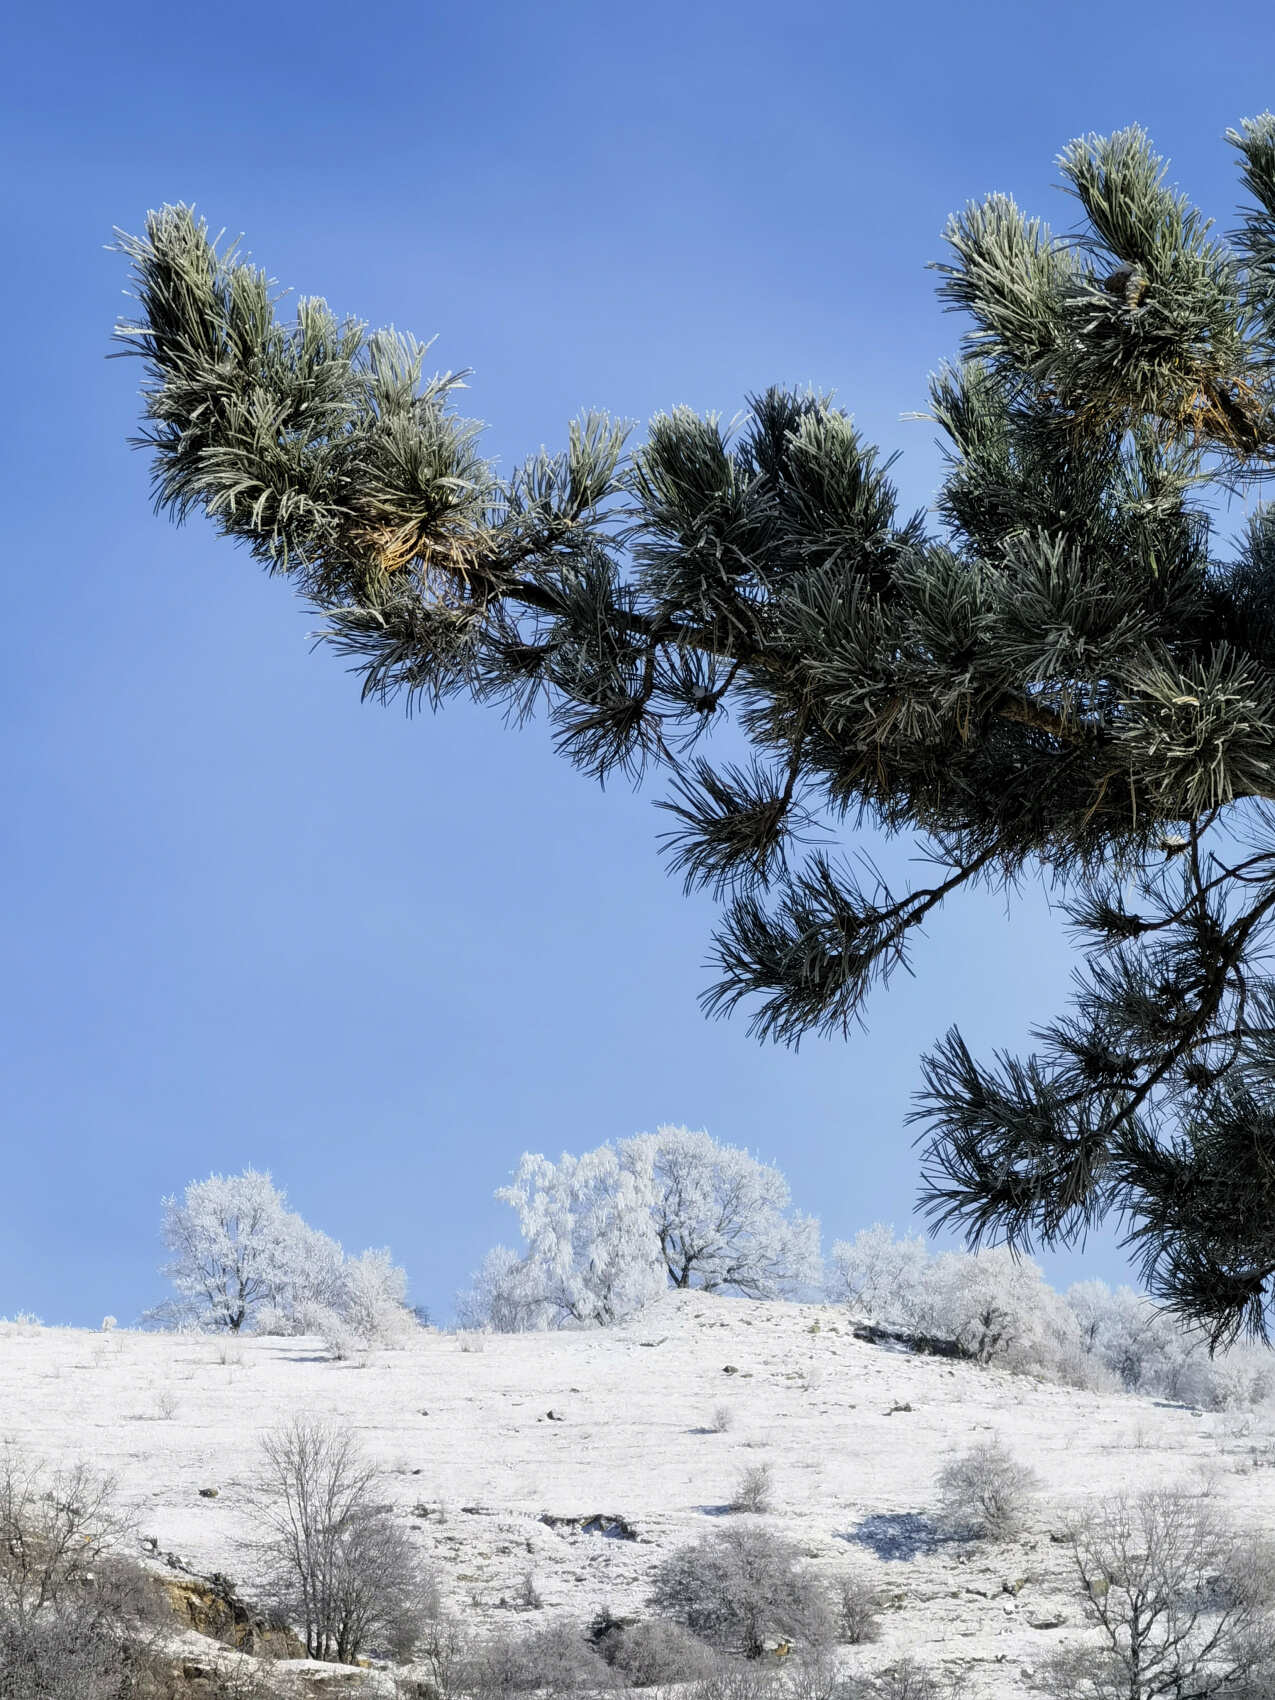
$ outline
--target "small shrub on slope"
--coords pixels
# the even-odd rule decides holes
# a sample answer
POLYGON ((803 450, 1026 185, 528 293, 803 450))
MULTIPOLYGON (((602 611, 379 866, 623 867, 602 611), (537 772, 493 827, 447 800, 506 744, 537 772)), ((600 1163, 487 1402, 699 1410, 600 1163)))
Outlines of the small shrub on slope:
POLYGON ((773 1473, 768 1463, 746 1467, 741 1474, 730 1502, 730 1510, 740 1513, 767 1514, 773 1509, 773 1473))
POLYGON ((825 1645, 836 1639, 835 1613, 823 1584, 801 1560, 795 1547, 761 1527, 731 1523, 714 1535, 674 1551, 658 1568, 650 1601, 659 1612, 681 1623, 712 1646, 759 1657, 768 1639, 786 1638, 803 1646, 825 1645))
POLYGON ((1016 1460, 999 1438, 976 1446, 949 1462, 938 1476, 940 1522, 953 1535, 997 1541, 1011 1540, 1023 1528, 1037 1481, 1034 1472, 1016 1460))
POLYGON ((540 1629, 493 1636, 464 1661, 459 1683, 469 1700, 503 1700, 507 1696, 543 1690, 550 1696, 589 1693, 616 1686, 610 1668, 574 1625, 561 1619, 540 1629))
POLYGON ((880 1633, 880 1613, 883 1607, 883 1595, 881 1589, 862 1575, 851 1574, 841 1578, 837 1584, 835 1601, 842 1641, 852 1645, 859 1645, 877 1640, 880 1633))
POLYGON ((626 1687, 644 1688, 691 1681, 709 1675, 714 1665, 715 1655, 707 1645, 682 1624, 657 1618, 607 1627, 595 1641, 598 1651, 626 1687))

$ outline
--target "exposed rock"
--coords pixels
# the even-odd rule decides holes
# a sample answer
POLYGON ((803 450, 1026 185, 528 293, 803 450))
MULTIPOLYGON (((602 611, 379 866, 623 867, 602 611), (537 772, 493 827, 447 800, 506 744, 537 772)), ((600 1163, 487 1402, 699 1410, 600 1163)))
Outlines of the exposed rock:
POLYGON ((219 1489, 215 1487, 203 1487, 198 1490, 199 1496, 208 1499, 213 1499, 219 1496, 219 1489))
POLYGON ((192 1574, 158 1578, 174 1614, 188 1627, 243 1652, 286 1658, 305 1657, 305 1647, 288 1627, 242 1599, 230 1578, 217 1573, 207 1577, 192 1574))
POLYGON ((1030 1628, 1040 1630, 1048 1630, 1064 1626, 1068 1620, 1066 1614, 1060 1610, 1048 1612, 1039 1612, 1027 1615, 1026 1620, 1030 1628))
POLYGON ((856 1324, 852 1331, 853 1337, 866 1343, 898 1346, 920 1355, 929 1355, 968 1360, 972 1356, 954 1340, 908 1333, 902 1330, 871 1324, 856 1324))
POLYGON ((582 1516, 563 1516, 545 1513, 540 1516, 540 1522, 551 1528, 573 1528, 582 1533, 601 1535, 608 1538, 635 1541, 639 1539, 636 1529, 621 1515, 596 1513, 582 1516))

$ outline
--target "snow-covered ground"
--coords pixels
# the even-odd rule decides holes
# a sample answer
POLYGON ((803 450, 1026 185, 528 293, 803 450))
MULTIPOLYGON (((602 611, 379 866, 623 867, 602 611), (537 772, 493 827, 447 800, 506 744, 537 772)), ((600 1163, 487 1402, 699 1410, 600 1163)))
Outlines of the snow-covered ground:
POLYGON ((461 1610, 491 1624, 566 1615, 583 1623, 602 1607, 640 1613, 653 1569, 668 1551, 714 1527, 745 1467, 764 1462, 773 1468, 776 1509, 767 1519, 831 1576, 850 1569, 874 1575, 890 1592, 881 1641, 844 1654, 848 1663, 871 1668, 908 1653, 964 1674, 970 1696, 1021 1694, 1024 1670, 1065 1639, 1084 1633, 1079 1593, 1063 1547, 1050 1539, 1066 1508, 1088 1498, 1177 1483, 1212 1492, 1241 1518, 1275 1528, 1275 1470, 1248 1468, 1252 1448, 1273 1431, 1270 1417, 1202 1413, 1127 1395, 1098 1395, 856 1341, 845 1313, 829 1306, 765 1303, 672 1293, 630 1324, 606 1330, 474 1337, 424 1330, 405 1351, 372 1353, 365 1364, 331 1361, 314 1339, 206 1337, 0 1325, 0 1440, 53 1462, 83 1458, 115 1475, 144 1535, 201 1571, 225 1570, 251 1589, 244 1499, 262 1432, 298 1414, 346 1426, 387 1471, 387 1487, 461 1610), (930 1524, 938 1469, 956 1453, 997 1434, 1042 1480, 1028 1534, 1008 1546, 964 1546, 936 1539, 930 1524), (637 1539, 586 1532, 568 1520, 623 1517, 637 1539), (528 1576, 544 1606, 533 1614, 525 1604, 528 1576), (712 1426, 720 1405, 733 1415, 724 1433, 712 1426))

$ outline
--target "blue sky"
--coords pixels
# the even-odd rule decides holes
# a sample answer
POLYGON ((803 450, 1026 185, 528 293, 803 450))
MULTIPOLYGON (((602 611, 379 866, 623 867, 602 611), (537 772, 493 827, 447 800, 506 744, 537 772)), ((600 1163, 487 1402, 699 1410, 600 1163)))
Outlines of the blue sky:
MULTIPOLYGON (((899 464, 905 505, 927 503, 938 476, 930 426, 903 420, 961 327, 939 311, 926 269, 948 211, 995 188, 1067 225, 1052 160, 1072 135, 1141 121, 1173 160, 1173 174, 1225 227, 1238 194, 1224 128, 1275 103, 1275 25, 1249 4, 1071 5, 667 4, 248 6, 28 7, 9 15, 0 62, 6 373, 2 714, 7 808, 0 863, 8 907, 0 1037, 4 1148, 0 1315, 28 1307, 55 1321, 129 1320, 160 1295, 159 1198, 214 1169, 268 1166, 305 1216, 353 1248, 388 1242, 437 1313, 511 1218, 491 1197, 523 1150, 577 1150, 669 1120, 690 1122, 782 1162, 799 1204, 822 1215, 828 1240, 879 1219, 908 1222, 917 1162, 904 1121, 921 1051, 955 1018, 978 1050, 1018 1043, 1062 1002, 1072 961, 1041 895, 968 898, 937 920, 905 977, 874 999, 867 1034, 777 1051, 698 1013, 712 905, 683 897, 659 866, 652 793, 597 789, 554 757, 543 725, 518 734, 466 704, 415 720, 368 706, 334 659, 309 653, 305 611, 204 526, 177 531, 150 512, 145 459, 131 450, 139 369, 104 358, 125 275, 107 240, 164 200, 192 200, 283 282, 359 316, 433 336, 439 366, 474 368, 468 403, 504 464, 563 441, 568 418, 591 405, 640 421, 675 402, 734 414, 747 392, 778 380, 830 388, 899 464)), ((1123 1273, 1113 1236, 1044 1262, 1055 1279, 1123 1273)), ((881 856, 898 873, 912 850, 904 842, 881 856)))

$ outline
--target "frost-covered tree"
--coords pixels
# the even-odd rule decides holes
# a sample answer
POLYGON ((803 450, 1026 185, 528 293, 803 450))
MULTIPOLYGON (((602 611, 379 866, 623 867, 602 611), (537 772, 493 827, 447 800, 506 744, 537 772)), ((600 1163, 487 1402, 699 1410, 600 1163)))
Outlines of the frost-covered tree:
POLYGON ((1206 1332, 1184 1324, 1179 1317, 1128 1285, 1114 1290, 1098 1280, 1076 1284, 1062 1296, 1048 1285, 1039 1266, 1002 1248, 932 1253, 919 1237, 896 1239, 891 1230, 879 1224, 833 1246, 827 1296, 874 1322, 896 1325, 911 1335, 949 1340, 971 1358, 1089 1388, 1119 1387, 1214 1409, 1253 1407, 1275 1393, 1275 1352, 1248 1342, 1212 1351, 1206 1332))
POLYGON ((496 1195, 517 1209, 526 1247, 521 1256, 502 1247, 489 1254, 468 1292, 457 1296, 461 1323, 513 1331, 562 1324, 622 1321, 672 1285, 767 1299, 815 1285, 821 1277, 818 1221, 791 1210, 788 1185, 779 1171, 742 1150, 720 1144, 703 1131, 670 1125, 574 1156, 565 1154, 555 1163, 537 1154, 525 1153, 511 1183, 496 1195))
POLYGON ((880 1223, 859 1231, 851 1241, 836 1241, 831 1249, 827 1296, 878 1323, 897 1324, 921 1333, 927 1307, 926 1283, 932 1255, 921 1235, 896 1238, 892 1227, 880 1223))
POLYGON ((491 1249, 471 1278, 471 1286, 456 1295, 456 1313, 460 1327, 468 1329, 491 1329, 497 1332, 528 1332, 547 1324, 544 1307, 532 1285, 532 1276, 523 1258, 512 1248, 501 1245, 491 1249))
POLYGON ((287 1212, 281 1272, 270 1298, 255 1314, 252 1325, 260 1332, 291 1334, 315 1331, 324 1315, 341 1308, 346 1278, 346 1256, 340 1243, 304 1221, 297 1212, 287 1212))
POLYGON ((1060 1363, 1077 1334, 1077 1323, 1062 1298, 1049 1287, 1039 1266, 999 1246, 975 1253, 945 1252, 934 1259, 930 1279, 934 1295, 935 1330, 956 1341, 970 1356, 980 1362, 1002 1361, 1012 1365, 1045 1367, 1060 1363))
POLYGON ((162 1236, 173 1256, 163 1269, 178 1292, 180 1317, 208 1328, 238 1332, 246 1327, 273 1333, 332 1332, 337 1326, 365 1343, 387 1343, 407 1329, 406 1273, 393 1265, 388 1249, 367 1251, 357 1258, 347 1258, 340 1244, 287 1208, 286 1196, 267 1174, 250 1168, 235 1176, 216 1175, 189 1184, 180 1200, 175 1196, 163 1200, 162 1236))
POLYGON ((755 1298, 772 1298, 813 1286, 822 1278, 818 1220, 792 1211, 789 1185, 779 1170, 742 1149, 719 1143, 705 1131, 663 1124, 653 1136, 641 1135, 619 1142, 620 1161, 642 1182, 649 1172, 652 1183, 652 1217, 669 1280, 675 1288, 697 1287, 755 1298))
POLYGON ((277 1305, 297 1272, 296 1257, 303 1244, 283 1193, 275 1187, 269 1174, 250 1168, 235 1176, 214 1175, 189 1184, 180 1200, 174 1195, 163 1200, 162 1237, 173 1258, 163 1268, 183 1301, 204 1326, 239 1332, 265 1304, 277 1305))
POLYGON ((638 1163, 624 1165, 614 1147, 605 1145, 578 1157, 565 1154, 555 1163, 537 1154, 525 1153, 510 1185, 498 1190, 497 1197, 515 1207, 526 1246, 520 1274, 535 1325, 615 1322, 633 1314, 666 1288, 667 1278, 651 1216, 651 1174, 638 1163))
POLYGON ((1250 1408, 1265 1402, 1275 1390, 1275 1355, 1268 1347, 1242 1342, 1214 1353, 1200 1330, 1184 1327, 1179 1319, 1127 1285, 1114 1290, 1096 1279, 1071 1286, 1064 1297, 1076 1320, 1083 1352, 1103 1365, 1126 1388, 1211 1409, 1250 1408))
POLYGON ((1076 1320, 1082 1349, 1102 1362, 1131 1391, 1147 1387, 1166 1391, 1166 1371, 1172 1359, 1181 1353, 1176 1340, 1180 1334, 1171 1317, 1131 1286, 1123 1285, 1114 1290, 1099 1279, 1071 1285, 1064 1297, 1076 1320))

